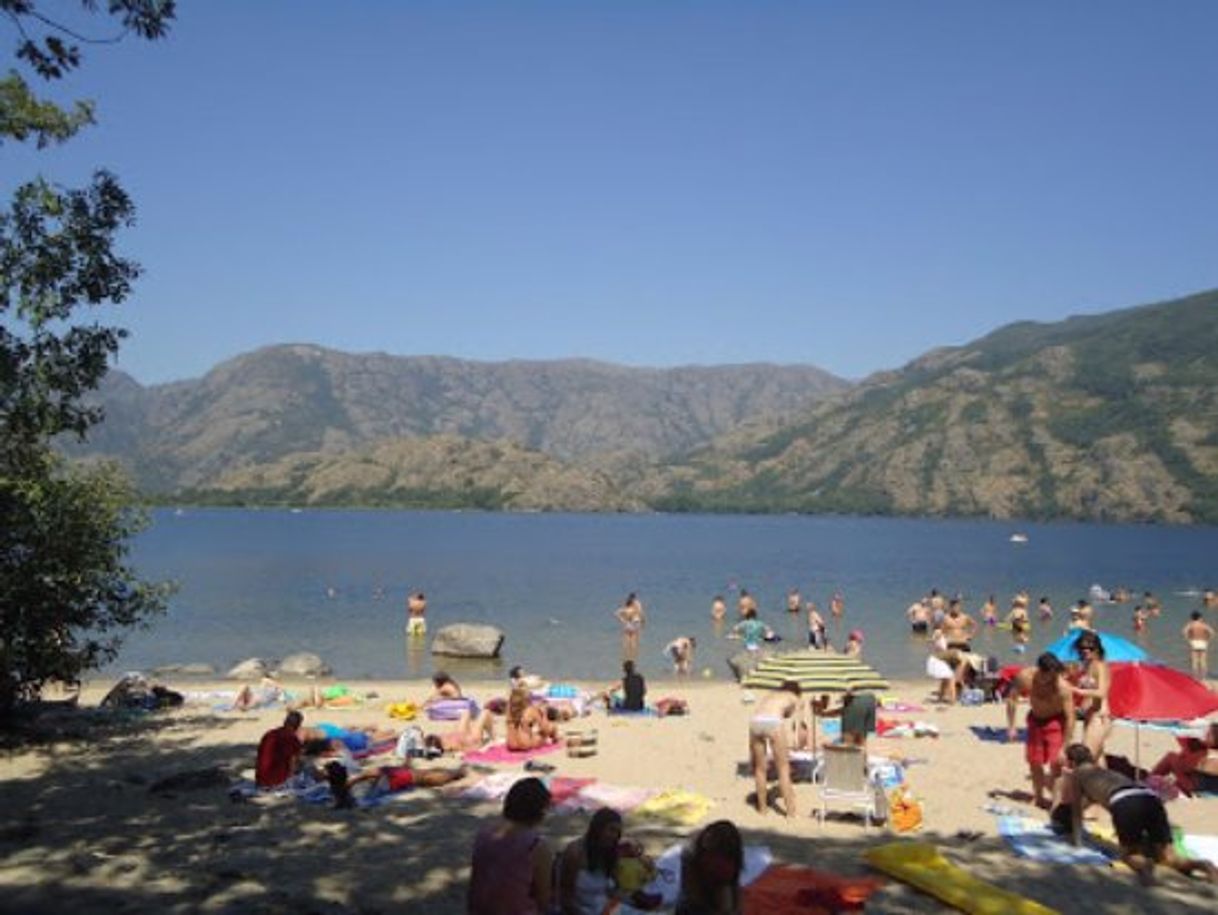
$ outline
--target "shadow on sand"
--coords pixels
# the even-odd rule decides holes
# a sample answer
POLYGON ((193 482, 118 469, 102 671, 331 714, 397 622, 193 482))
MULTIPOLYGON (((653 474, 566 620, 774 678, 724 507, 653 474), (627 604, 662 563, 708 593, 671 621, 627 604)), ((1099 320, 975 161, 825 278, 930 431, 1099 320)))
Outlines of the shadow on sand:
MULTIPOLYGON (((150 791, 158 780, 188 772, 238 773, 252 764, 253 748, 244 741, 194 747, 190 736, 201 728, 225 729, 233 720, 185 711, 126 719, 81 713, 48 742, 10 744, 0 757, 0 910, 18 912, 317 913, 463 913, 470 847, 478 825, 498 813, 498 806, 420 790, 402 802, 368 810, 341 811, 289 801, 270 806, 232 801, 225 787, 203 776, 198 788, 150 791), (36 753, 44 767, 33 777, 16 779, 11 753, 36 753)), ((1197 914, 1216 910, 1214 890, 1170 876, 1153 892, 1138 887, 1130 874, 1100 868, 1037 865, 1015 858, 998 838, 971 839, 925 832, 917 838, 939 845, 953 861, 1007 889, 1020 892, 1062 912, 1197 914)), ((866 873, 861 851, 894 837, 876 827, 851 837, 825 836, 811 818, 799 837, 758 827, 745 830, 746 842, 769 845, 776 859, 851 875, 866 873)), ((941 912, 937 902, 892 882, 869 902, 868 912, 941 912)), ((692 830, 643 820, 628 827, 653 853, 686 837, 692 830)), ((587 816, 552 816, 544 827, 556 846, 583 832, 587 816)), ((739 782, 742 795, 752 787, 744 778, 739 782)))

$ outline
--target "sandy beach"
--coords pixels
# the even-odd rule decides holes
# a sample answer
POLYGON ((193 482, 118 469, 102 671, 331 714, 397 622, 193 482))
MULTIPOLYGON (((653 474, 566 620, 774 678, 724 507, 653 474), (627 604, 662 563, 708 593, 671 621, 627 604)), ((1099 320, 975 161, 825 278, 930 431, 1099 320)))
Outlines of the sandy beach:
MULTIPOLYGON (((463 798, 457 789, 419 790, 382 807, 342 811, 292 800, 234 802, 227 785, 252 768, 259 736, 282 721, 283 708, 223 713, 205 705, 137 715, 89 713, 112 683, 99 681, 86 687, 80 704, 86 713, 46 719, 41 741, 4 747, 0 768, 0 911, 35 912, 462 912, 472 838, 479 824, 498 813, 499 803, 463 798), (163 777, 215 768, 226 776, 205 787, 155 791, 150 788, 163 777)), ((1015 856, 997 830, 990 791, 1026 792, 1028 781, 1021 746, 979 739, 972 727, 1005 727, 1004 705, 940 708, 930 704, 928 681, 895 683, 887 695, 925 708, 917 713, 882 712, 881 718, 933 723, 940 737, 871 739, 871 754, 908 760, 906 785, 924 806, 924 826, 914 837, 935 844, 954 862, 977 876, 1063 912, 1211 912, 1218 908, 1218 891, 1160 870, 1161 886, 1144 890, 1124 868, 1033 863, 1015 856)), ((748 843, 769 846, 776 860, 848 874, 869 873, 861 855, 868 846, 897 839, 889 830, 844 817, 817 824, 814 787, 797 783, 798 817, 758 813, 747 803, 753 782, 741 765, 747 759, 745 691, 730 681, 652 682, 649 698, 678 694, 689 701, 691 715, 661 719, 609 717, 599 710, 578 723, 599 729, 599 753, 588 759, 548 756, 558 775, 591 778, 614 785, 695 791, 714 802, 704 821, 727 817, 740 825, 748 843)), ((377 696, 358 709, 304 711, 307 723, 389 723, 386 702, 424 699, 431 684, 403 681, 347 683, 377 696)), ((1173 824, 1191 833, 1218 833, 1218 800, 1181 798, 1167 805, 1173 824)), ((935 912, 937 901, 892 881, 867 903, 870 912, 935 912)), ((697 829, 630 815, 627 830, 655 854, 697 829)), ((583 830, 586 813, 548 817, 544 829, 557 848, 583 830)), ((1140 759, 1147 766, 1175 744, 1170 734, 1142 729, 1140 759)), ((1135 730, 1118 725, 1107 750, 1135 758, 1135 730)), ((503 683, 463 683, 466 693, 484 700, 504 693, 503 683)), ((234 689, 234 682, 167 682, 179 690, 234 689)), ((997 802, 1036 815, 1029 803, 998 797, 997 802)), ((463 784, 475 782, 489 767, 472 772, 463 784)), ((429 733, 448 726, 423 721, 429 733)), ((520 771, 517 763, 492 768, 520 771)))

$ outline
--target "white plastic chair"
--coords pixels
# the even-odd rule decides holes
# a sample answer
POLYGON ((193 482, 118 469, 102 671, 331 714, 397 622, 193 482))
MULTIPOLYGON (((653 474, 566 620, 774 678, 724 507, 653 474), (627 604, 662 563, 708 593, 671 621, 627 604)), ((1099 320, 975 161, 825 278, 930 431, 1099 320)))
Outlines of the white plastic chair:
POLYGON ((863 747, 831 744, 823 746, 824 758, 813 779, 817 785, 820 804, 819 809, 819 822, 823 826, 828 803, 838 802, 863 811, 865 828, 869 827, 873 819, 879 820, 879 812, 876 805, 876 788, 869 778, 866 767, 866 756, 863 747))

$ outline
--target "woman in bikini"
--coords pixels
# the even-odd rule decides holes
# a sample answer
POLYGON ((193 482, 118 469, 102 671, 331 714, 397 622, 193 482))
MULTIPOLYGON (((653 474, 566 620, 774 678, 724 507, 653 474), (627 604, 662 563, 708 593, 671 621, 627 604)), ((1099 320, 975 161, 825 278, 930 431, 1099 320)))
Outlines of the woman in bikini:
POLYGON ((630 659, 637 658, 641 631, 645 624, 646 619, 643 606, 636 594, 632 592, 627 597, 623 605, 614 613, 622 627, 622 645, 623 657, 630 659))
POLYGON ((509 697, 506 718, 506 742, 508 750, 517 751, 531 750, 558 739, 557 726, 548 720, 545 714, 538 708, 531 705, 529 691, 522 689, 513 689, 509 697))
POLYGON ((1103 760, 1103 746, 1112 728, 1112 719, 1108 703, 1110 684, 1110 672, 1100 636, 1090 630, 1086 630, 1076 638, 1075 649, 1082 661, 1082 669, 1077 681, 1071 688, 1078 704, 1078 711, 1084 724, 1083 742, 1096 760, 1103 760))
POLYGON ((790 743, 789 732, 803 706, 800 687, 797 682, 789 680, 784 682, 778 691, 770 692, 759 701, 749 723, 749 740, 751 761, 756 783, 756 805, 759 813, 765 813, 768 796, 768 751, 773 754, 787 818, 795 817, 795 801, 790 769, 789 747, 790 743))

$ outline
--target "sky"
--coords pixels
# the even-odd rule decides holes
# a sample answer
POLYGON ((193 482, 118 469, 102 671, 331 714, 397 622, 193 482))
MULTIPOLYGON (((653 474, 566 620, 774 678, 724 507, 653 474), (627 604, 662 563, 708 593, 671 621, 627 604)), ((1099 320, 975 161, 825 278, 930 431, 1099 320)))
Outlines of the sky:
MULTIPOLYGON (((448 355, 476 360, 588 358, 645 366, 758 362, 814 364, 851 379, 897 366, 936 346, 961 344, 1015 320, 1051 321, 1186 295, 1218 286, 1218 54, 1218 2, 855 0, 788 2, 363 0, 182 0, 168 39, 86 47, 83 68, 45 95, 97 100, 99 124, 60 149, 37 151, 7 145, 0 153, 0 191, 38 174, 73 185, 98 166, 114 170, 137 202, 138 224, 123 234, 120 248, 146 269, 131 299, 96 316, 130 329, 117 365, 146 384, 201 376, 218 362, 271 343, 312 343, 352 352, 448 355)), ((99 19, 92 34, 114 31, 99 19)))

